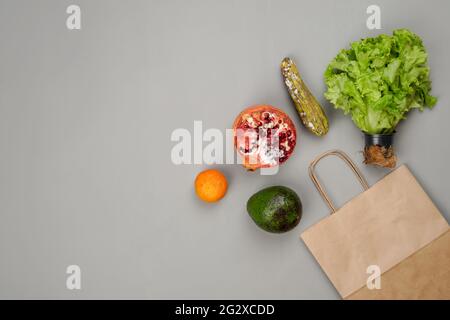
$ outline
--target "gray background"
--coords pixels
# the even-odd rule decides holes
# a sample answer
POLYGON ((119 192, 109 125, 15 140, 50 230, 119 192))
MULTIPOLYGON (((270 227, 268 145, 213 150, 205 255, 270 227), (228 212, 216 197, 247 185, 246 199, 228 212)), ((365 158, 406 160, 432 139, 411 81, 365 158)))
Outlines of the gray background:
MULTIPOLYGON (((332 148, 342 149, 358 162, 371 184, 380 179, 388 171, 361 165, 362 137, 351 121, 324 101, 323 71, 337 52, 351 41, 404 27, 409 28, 422 37, 428 50, 434 94, 440 99, 433 111, 413 112, 398 128, 396 150, 402 164, 406 162, 448 220, 450 205, 449 137, 450 29, 448 25, 450 6, 449 1, 240 1, 10 1, 0 0, 0 298, 251 298, 336 299, 338 295, 299 238, 301 231, 328 215, 328 209, 316 192, 307 174, 307 165, 317 154, 332 148), (170 156, 172 131, 177 128, 193 129, 193 120, 202 120, 204 128, 229 128, 237 115, 244 107, 265 102, 282 108, 295 120, 300 140, 294 154, 276 176, 262 176, 257 173, 247 173, 240 165, 219 166, 229 178, 229 192, 221 202, 213 205, 200 202, 195 196, 193 186, 196 174, 207 166, 173 165, 170 156), (261 188, 276 184, 286 185, 296 190, 303 200, 304 216, 299 226, 287 234, 273 235, 259 230, 248 217, 245 207, 248 197, 261 188), (330 133, 324 138, 314 137, 301 126, 280 76, 279 63, 284 56, 294 57, 304 79, 325 107, 331 123, 330 133), (82 291, 70 291, 65 288, 66 266, 76 264, 82 268, 82 291), (82 31, 69 31, 66 27, 66 7, 74 2, 82 8, 82 31), (372 31, 366 28, 366 7, 373 2, 381 6, 382 30, 372 31)), ((336 203, 340 206, 360 191, 357 182, 338 160, 330 159, 319 165, 319 172, 336 203)))

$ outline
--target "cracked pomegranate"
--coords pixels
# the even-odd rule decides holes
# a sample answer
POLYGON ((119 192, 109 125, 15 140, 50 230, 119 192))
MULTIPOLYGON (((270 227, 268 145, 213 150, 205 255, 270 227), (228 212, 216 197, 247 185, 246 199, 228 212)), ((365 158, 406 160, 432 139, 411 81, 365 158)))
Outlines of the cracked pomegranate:
POLYGON ((242 158, 243 166, 249 170, 255 170, 259 168, 265 168, 272 167, 285 162, 293 153, 296 143, 297 136, 295 127, 291 119, 284 112, 279 109, 269 105, 258 105, 246 109, 240 113, 234 122, 233 127, 234 131, 235 147, 238 153, 242 158))

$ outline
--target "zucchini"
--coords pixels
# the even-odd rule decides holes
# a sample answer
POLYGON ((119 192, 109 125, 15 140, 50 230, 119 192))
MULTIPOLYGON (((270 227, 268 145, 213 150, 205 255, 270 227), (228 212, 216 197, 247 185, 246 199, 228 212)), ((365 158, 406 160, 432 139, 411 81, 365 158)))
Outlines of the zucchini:
POLYGON ((328 120, 322 108, 316 99, 311 93, 301 78, 294 62, 289 58, 284 58, 281 63, 281 72, 290 95, 298 112, 303 125, 313 133, 318 136, 324 136, 328 131, 329 127, 328 120))

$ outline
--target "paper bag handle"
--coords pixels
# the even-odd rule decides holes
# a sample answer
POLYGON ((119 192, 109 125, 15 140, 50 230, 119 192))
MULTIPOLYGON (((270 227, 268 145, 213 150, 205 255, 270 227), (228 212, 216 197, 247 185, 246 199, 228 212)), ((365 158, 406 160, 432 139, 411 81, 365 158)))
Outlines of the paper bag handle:
POLYGON ((322 159, 328 156, 332 155, 337 156, 343 160, 352 170, 365 190, 369 189, 369 186, 366 180, 360 171, 352 160, 343 151, 337 150, 330 150, 320 155, 310 163, 309 168, 309 174, 311 179, 324 200, 327 204, 333 213, 337 211, 336 207, 333 204, 331 200, 320 183, 317 177, 315 172, 315 168, 318 162, 322 159))

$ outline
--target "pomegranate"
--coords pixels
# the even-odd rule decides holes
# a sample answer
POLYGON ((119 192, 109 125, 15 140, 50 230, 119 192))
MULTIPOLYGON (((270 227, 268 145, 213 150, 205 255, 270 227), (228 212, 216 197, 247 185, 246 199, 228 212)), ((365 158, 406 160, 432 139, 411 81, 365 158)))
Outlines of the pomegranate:
POLYGON ((257 105, 246 109, 239 114, 233 124, 235 147, 238 153, 242 158, 244 167, 251 171, 261 168, 266 168, 275 166, 286 162, 293 152, 296 144, 296 129, 291 119, 281 110, 269 105, 257 105))

